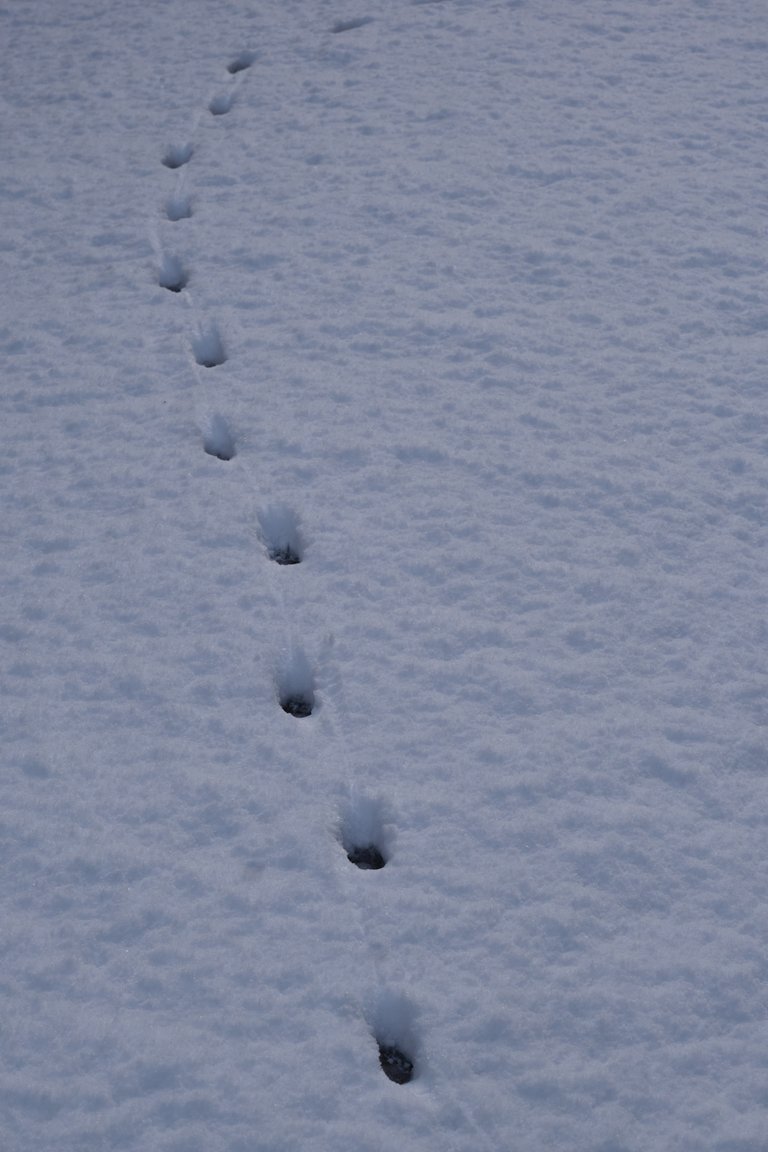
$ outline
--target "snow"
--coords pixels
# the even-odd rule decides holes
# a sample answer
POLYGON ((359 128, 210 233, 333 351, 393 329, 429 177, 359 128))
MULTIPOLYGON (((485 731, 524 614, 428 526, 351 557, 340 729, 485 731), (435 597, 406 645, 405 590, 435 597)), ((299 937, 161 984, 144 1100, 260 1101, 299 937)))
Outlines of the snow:
POLYGON ((766 1149, 767 856, 766 553, 768 429, 764 123, 768 17, 761 1, 443 0, 120 3, 15 0, 1 9, 3 358, 2 693, 0 1143, 9 1152, 248 1152, 430 1150, 753 1152, 766 1149), (378 1050, 392 1047, 413 1063, 413 1080, 399 1085, 383 1074, 378 1050), (359 869, 347 854, 371 844, 386 866, 359 869), (280 708, 300 696, 308 715, 280 708))

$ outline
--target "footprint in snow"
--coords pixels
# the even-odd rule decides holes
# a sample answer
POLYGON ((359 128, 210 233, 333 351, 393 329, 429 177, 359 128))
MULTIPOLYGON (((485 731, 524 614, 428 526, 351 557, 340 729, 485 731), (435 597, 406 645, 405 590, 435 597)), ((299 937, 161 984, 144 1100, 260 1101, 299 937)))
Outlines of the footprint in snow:
POLYGON ((385 867, 389 856, 391 833, 386 816, 385 804, 380 800, 355 794, 350 799, 342 813, 340 825, 340 838, 348 860, 362 870, 379 870, 385 867))
POLYGON ((187 144, 169 147, 164 156, 162 161, 163 165, 172 170, 178 169, 188 163, 193 154, 193 148, 191 144, 187 144))
POLYGON ((206 368, 212 368, 223 364, 227 359, 222 340, 215 325, 211 325, 202 331, 193 343, 193 351, 197 364, 206 368))
POLYGON ((230 74, 234 75, 251 67, 256 58, 255 53, 248 51, 244 51, 234 58, 227 66, 227 70, 230 74))
POLYGON ((174 293, 179 293, 188 284, 188 274, 181 264, 177 257, 170 255, 165 255, 158 273, 158 282, 160 286, 174 293))
POLYGON ((271 505, 261 509, 258 515, 259 523, 259 535, 270 559, 280 565, 297 565, 303 560, 304 544, 297 514, 286 505, 271 505))
POLYGON ((231 110, 234 100, 234 94, 230 92, 220 94, 214 97, 209 104, 209 110, 213 116, 220 116, 226 114, 231 110))
POLYGON ((288 714, 296 718, 305 718, 311 716, 315 708, 315 697, 314 678, 305 654, 299 649, 292 649, 284 661, 277 677, 278 697, 281 708, 288 714))
POLYGON ((230 461, 236 456, 236 443, 230 427, 224 417, 219 414, 214 414, 210 419, 203 435, 203 444, 205 453, 222 461, 230 461))
POLYGON ((408 1083, 414 1078, 417 1048, 416 1013, 408 998, 392 992, 387 992, 379 996, 373 1012, 369 1014, 369 1023, 378 1048, 380 1068, 390 1080, 401 1085, 408 1083))
POLYGON ((177 194, 170 197, 166 203, 166 215, 168 220, 174 222, 191 217, 192 213, 191 202, 189 196, 182 194, 177 194))

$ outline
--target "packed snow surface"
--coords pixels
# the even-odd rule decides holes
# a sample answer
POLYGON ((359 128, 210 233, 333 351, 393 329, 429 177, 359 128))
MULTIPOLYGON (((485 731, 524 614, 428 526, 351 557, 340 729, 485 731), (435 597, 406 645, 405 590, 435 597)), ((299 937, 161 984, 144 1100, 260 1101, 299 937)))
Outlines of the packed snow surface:
POLYGON ((4 1152, 703 1152, 768 1150, 768 752, 766 741, 768 370, 766 97, 768 13, 764 0, 66 0, 6 0, 0 10, 0 215, 3 436, 0 1144, 4 1152))

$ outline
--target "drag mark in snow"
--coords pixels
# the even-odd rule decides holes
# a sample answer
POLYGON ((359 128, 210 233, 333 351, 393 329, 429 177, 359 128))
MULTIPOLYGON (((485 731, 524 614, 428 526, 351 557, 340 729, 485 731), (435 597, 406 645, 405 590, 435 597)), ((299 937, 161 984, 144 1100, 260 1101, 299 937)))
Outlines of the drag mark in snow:
POLYGON ((169 147, 164 156, 162 162, 165 167, 174 170, 179 168, 187 164, 193 155, 193 148, 191 144, 187 144, 174 146, 169 147))
POLYGON ((182 193, 170 196, 166 203, 166 215, 168 220, 174 222, 191 217, 192 213, 191 202, 189 196, 182 193))
POLYGON ((197 365, 207 368, 212 368, 223 364, 227 359, 222 340, 215 325, 210 325, 201 332, 193 343, 193 351, 197 365))
POLYGON ((336 21, 332 26, 330 30, 333 34, 339 34, 354 30, 374 22, 372 17, 361 17, 353 19, 336 21))
POLYGON ((234 101, 234 93, 229 92, 220 94, 212 99, 209 104, 209 110, 213 116, 218 116, 228 113, 231 109, 234 101))
POLYGON ((203 442, 205 453, 223 461, 230 461, 235 457, 236 453, 235 439, 227 422, 220 414, 214 414, 210 419, 203 436, 203 442))
POLYGON ((158 282, 160 286, 174 293, 180 292, 188 284, 188 274, 176 256, 166 255, 163 259, 158 275, 158 282))
POLYGON ((227 70, 232 76, 251 67, 256 58, 255 53, 248 51, 244 51, 232 60, 227 66, 227 70))
POLYGON ((294 511, 285 505, 271 505, 262 508, 259 512, 259 535, 271 560, 280 565, 294 565, 302 562, 304 547, 298 516, 294 511))

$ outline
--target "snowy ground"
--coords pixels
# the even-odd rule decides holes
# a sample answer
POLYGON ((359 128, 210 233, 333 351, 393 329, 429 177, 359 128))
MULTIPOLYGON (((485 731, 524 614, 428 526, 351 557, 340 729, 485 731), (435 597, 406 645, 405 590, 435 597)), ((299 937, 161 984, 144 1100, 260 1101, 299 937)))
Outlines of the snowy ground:
POLYGON ((763 0, 241 0, 6 1, 0 12, 3 468, 0 1127, 3 1152, 390 1152, 757 1152, 768 1148, 768 754, 766 743, 768 404, 766 68, 768 13, 763 0), (415 1065, 408 1085, 384 1077, 376 1044, 397 1046, 415 1065), (346 851, 369 840, 387 857, 384 869, 356 869, 346 851), (303 719, 279 707, 298 694, 314 707, 303 719), (279 565, 269 553, 290 547, 302 562, 279 565))

